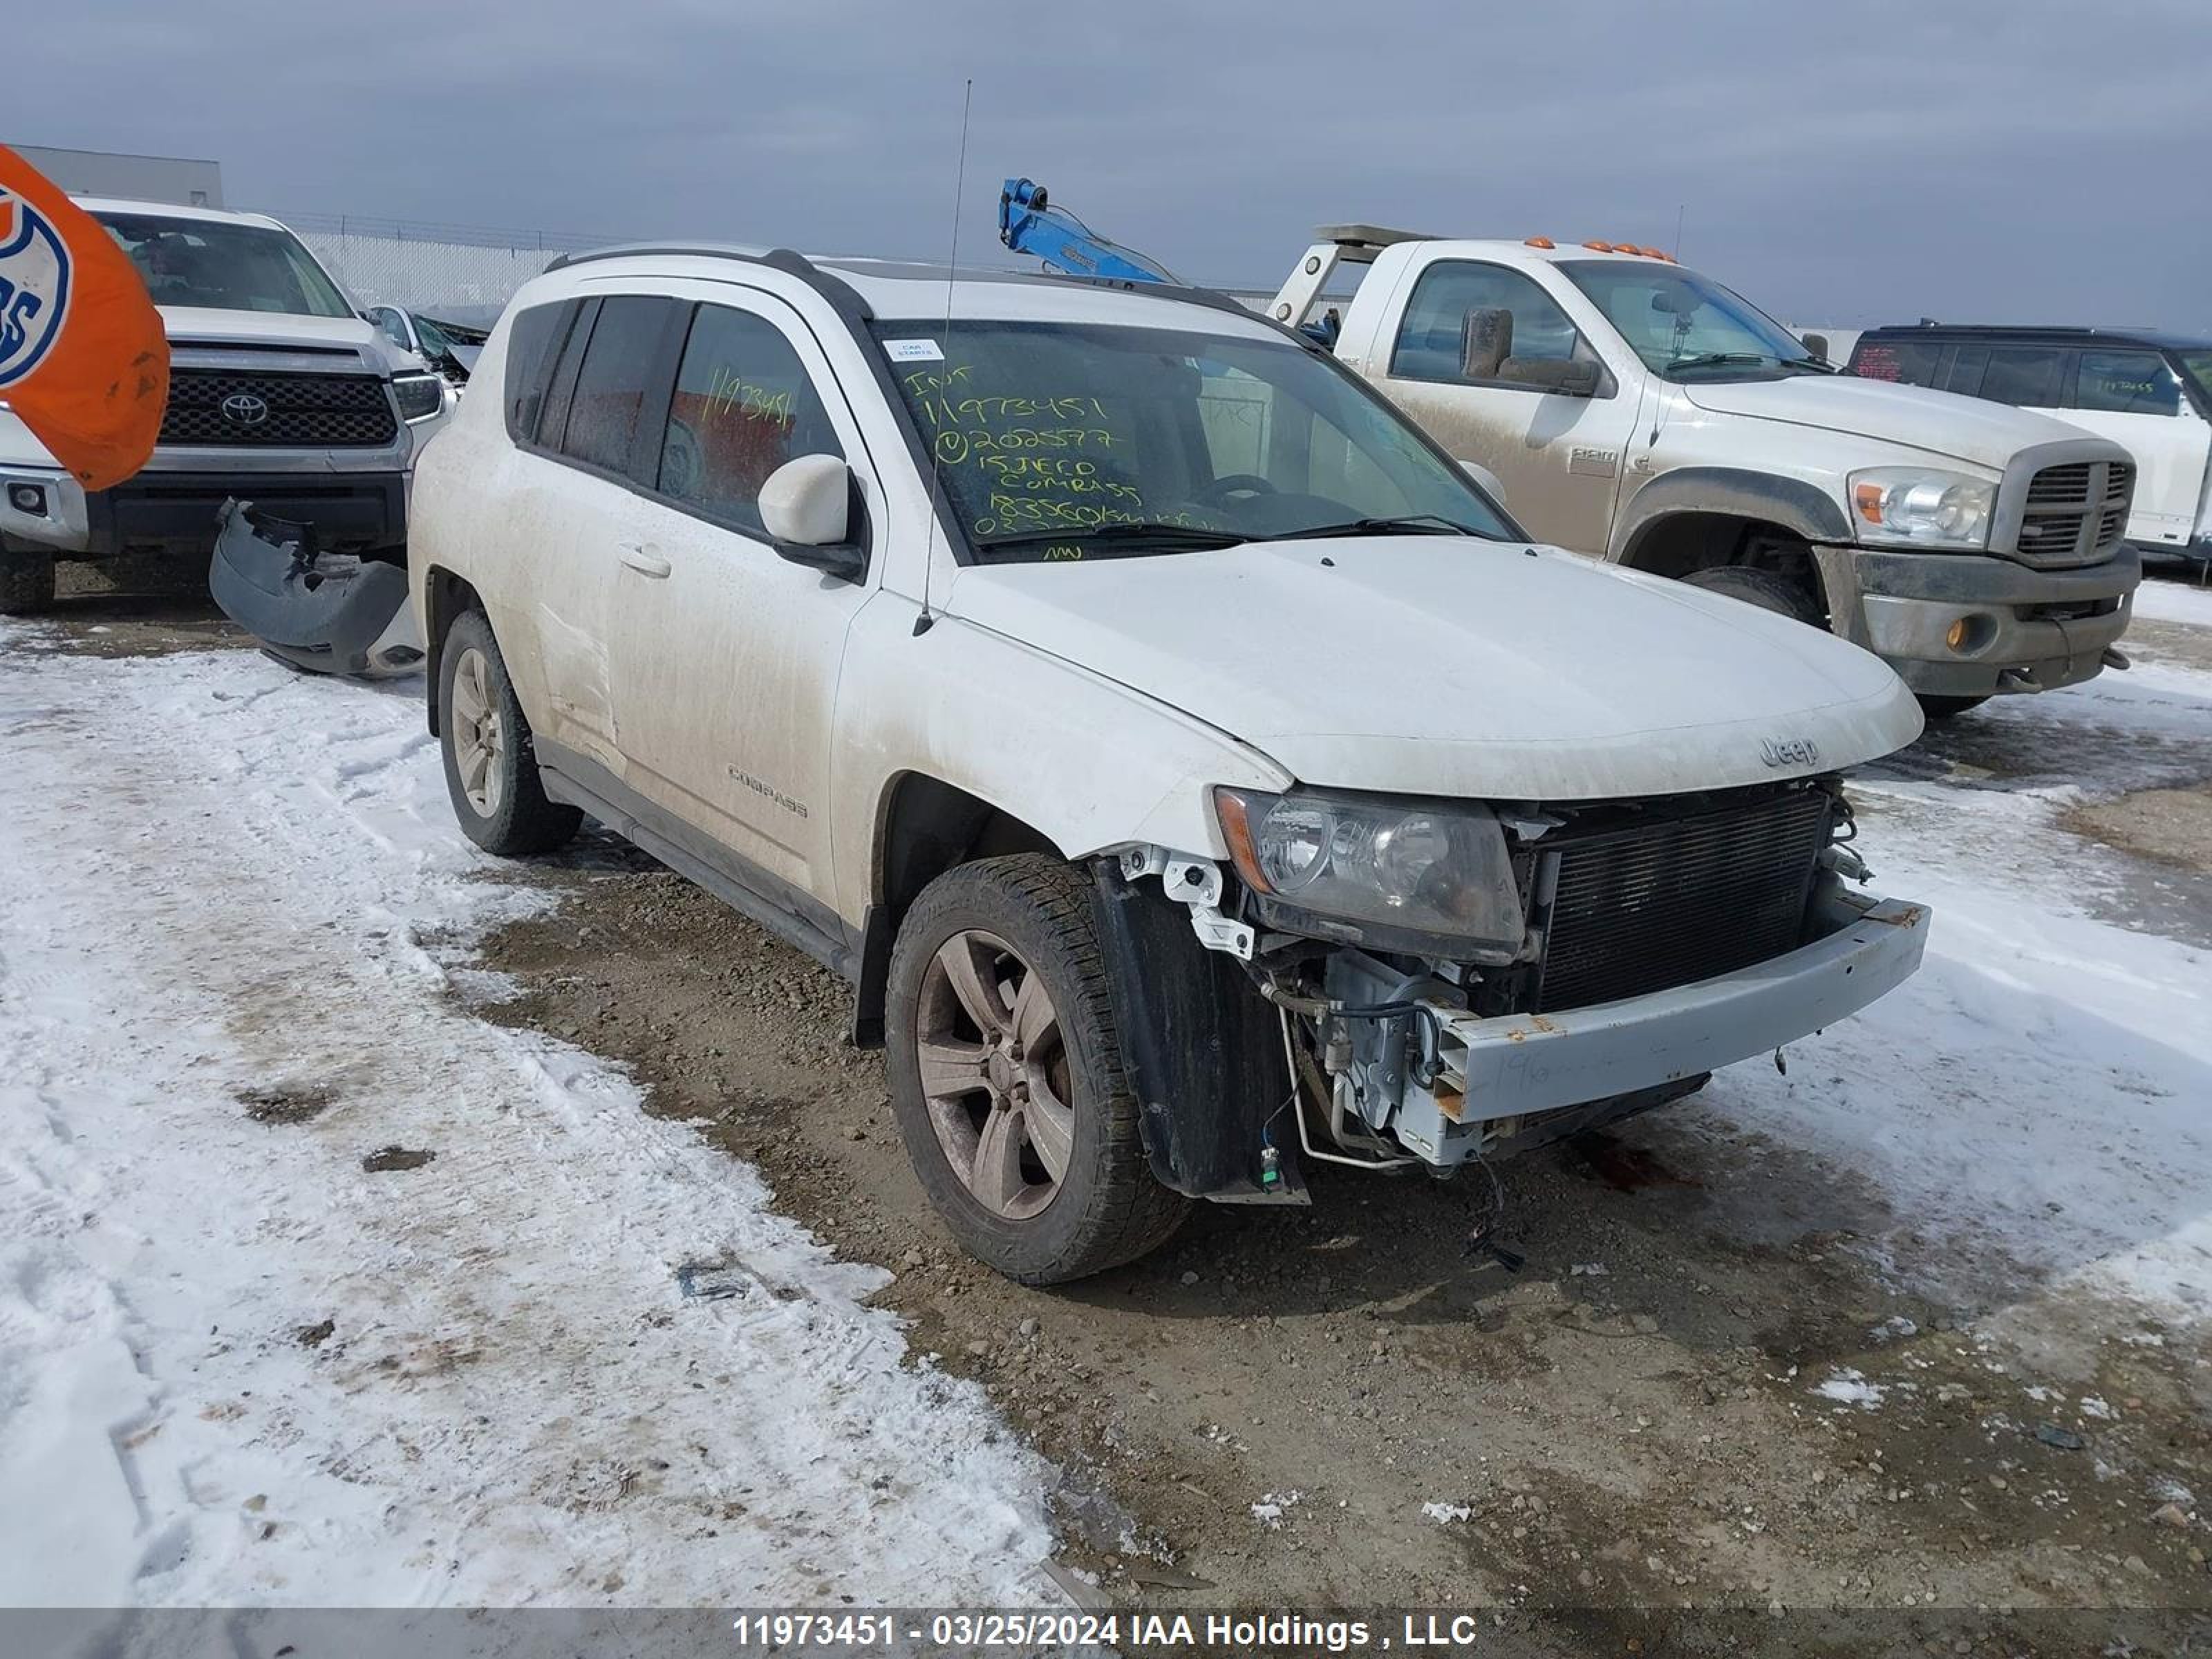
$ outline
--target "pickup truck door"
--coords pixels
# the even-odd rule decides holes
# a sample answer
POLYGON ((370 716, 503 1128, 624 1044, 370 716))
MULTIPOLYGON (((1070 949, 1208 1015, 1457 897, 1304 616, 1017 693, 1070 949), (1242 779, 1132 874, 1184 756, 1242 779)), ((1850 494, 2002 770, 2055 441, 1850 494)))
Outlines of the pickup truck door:
POLYGON ((1623 394, 1599 355, 1557 301, 1526 273, 1482 260, 1445 258, 1422 267, 1385 322, 1365 370, 1370 379, 1456 458, 1490 470, 1503 485, 1507 509, 1538 538, 1594 556, 1605 554, 1626 451, 1632 434, 1635 398, 1623 394), (1468 312, 1487 307, 1509 311, 1514 324, 1507 378, 1471 380, 1462 370, 1462 340, 1468 312), (1519 364, 1559 359, 1588 362, 1598 369, 1597 393, 1588 397, 1567 395, 1515 381, 1509 374, 1519 364))
POLYGON ((876 578, 846 583, 781 558, 762 529, 757 502, 760 484, 785 461, 804 454, 835 453, 854 465, 864 502, 882 502, 859 430, 827 359, 801 316, 774 295, 720 283, 699 285, 714 298, 692 307, 648 487, 634 501, 618 542, 609 633, 617 720, 632 788, 793 891, 767 894, 807 915, 806 896, 825 902, 833 892, 829 792, 832 716, 847 634, 876 578))

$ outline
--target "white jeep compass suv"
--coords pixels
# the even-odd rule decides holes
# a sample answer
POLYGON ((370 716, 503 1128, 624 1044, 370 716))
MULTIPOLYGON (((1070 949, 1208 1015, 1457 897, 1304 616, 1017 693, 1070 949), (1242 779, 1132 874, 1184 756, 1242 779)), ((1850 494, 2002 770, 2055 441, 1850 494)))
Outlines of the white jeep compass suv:
POLYGON ((854 1039, 885 1044, 895 1115, 924 1188, 966 1249, 1018 1279, 1060 1281, 1133 1259, 1167 1237, 1189 1201, 1304 1202, 1304 1160, 1447 1172, 1692 1093, 1714 1067, 1770 1051, 1860 1009, 1914 972, 1928 929, 1923 907, 1864 896, 1838 771, 1911 742, 1921 714, 1895 673, 1861 648, 1730 599, 1535 546, 1436 444, 1325 354, 1218 295, 1042 277, 980 276, 714 248, 631 248, 569 258, 521 289, 492 335, 448 434, 423 455, 415 483, 413 594, 434 665, 430 712, 461 826, 495 854, 554 849, 590 814, 854 981, 854 1039))

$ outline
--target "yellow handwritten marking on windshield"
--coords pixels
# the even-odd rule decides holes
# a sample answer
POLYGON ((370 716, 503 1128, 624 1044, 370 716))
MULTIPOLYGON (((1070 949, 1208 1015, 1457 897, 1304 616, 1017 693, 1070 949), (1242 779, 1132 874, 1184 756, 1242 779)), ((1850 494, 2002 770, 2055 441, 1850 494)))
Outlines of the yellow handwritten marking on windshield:
MULTIPOLYGON (((975 519, 974 532, 983 538, 1062 530, 1080 532, 1146 519, 1142 494, 1110 460, 1134 441, 1126 411, 1118 416, 1097 396, 1075 392, 977 391, 975 365, 956 363, 915 369, 900 379, 917 416, 929 428, 935 458, 975 519)), ((1081 556, 1071 544, 1040 550, 1048 560, 1081 556)))

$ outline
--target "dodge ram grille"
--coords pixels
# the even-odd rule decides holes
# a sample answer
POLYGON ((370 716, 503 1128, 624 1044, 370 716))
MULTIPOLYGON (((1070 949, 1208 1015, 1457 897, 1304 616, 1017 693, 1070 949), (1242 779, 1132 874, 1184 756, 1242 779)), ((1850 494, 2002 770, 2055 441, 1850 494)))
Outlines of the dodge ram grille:
POLYGON ((2035 474, 2027 487, 2014 555, 2022 562, 2045 567, 2095 563, 2112 555, 2126 532, 2136 470, 2129 462, 2077 462, 2046 467, 2035 474))
POLYGON ((1588 835, 1567 830, 1548 853, 1557 866, 1535 1010, 1551 1012, 1638 996, 1723 975, 1786 953, 1801 945, 1819 854, 1829 840, 1832 798, 1820 789, 1796 789, 1684 817, 1663 817, 1588 835))
POLYGON ((397 418, 384 384, 375 375, 252 373, 181 368, 172 370, 170 395, 159 439, 161 445, 264 448, 386 447, 397 438, 397 418))

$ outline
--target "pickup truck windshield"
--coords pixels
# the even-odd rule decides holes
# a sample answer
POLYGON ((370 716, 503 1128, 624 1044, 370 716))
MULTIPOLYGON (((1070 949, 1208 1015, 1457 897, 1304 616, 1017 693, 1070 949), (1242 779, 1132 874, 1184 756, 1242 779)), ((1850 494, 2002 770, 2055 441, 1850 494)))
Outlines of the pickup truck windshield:
POLYGON ((1565 261, 1559 267, 1601 310, 1649 368, 1668 379, 1686 380, 1768 379, 1788 374, 1823 372, 1821 364, 1797 338, 1737 295, 1679 266, 1647 260, 1565 261))
POLYGON ((156 305, 191 308, 216 308, 337 318, 354 315, 344 296, 292 234, 279 228, 233 222, 101 211, 94 216, 133 260, 156 305))
POLYGON ((1310 534, 1471 534, 1499 539, 1516 533, 1477 488, 1403 420, 1327 361, 1290 343, 1127 326, 980 321, 878 323, 891 374, 937 459, 944 490, 983 562, 1034 562, 1170 553, 1310 534))

